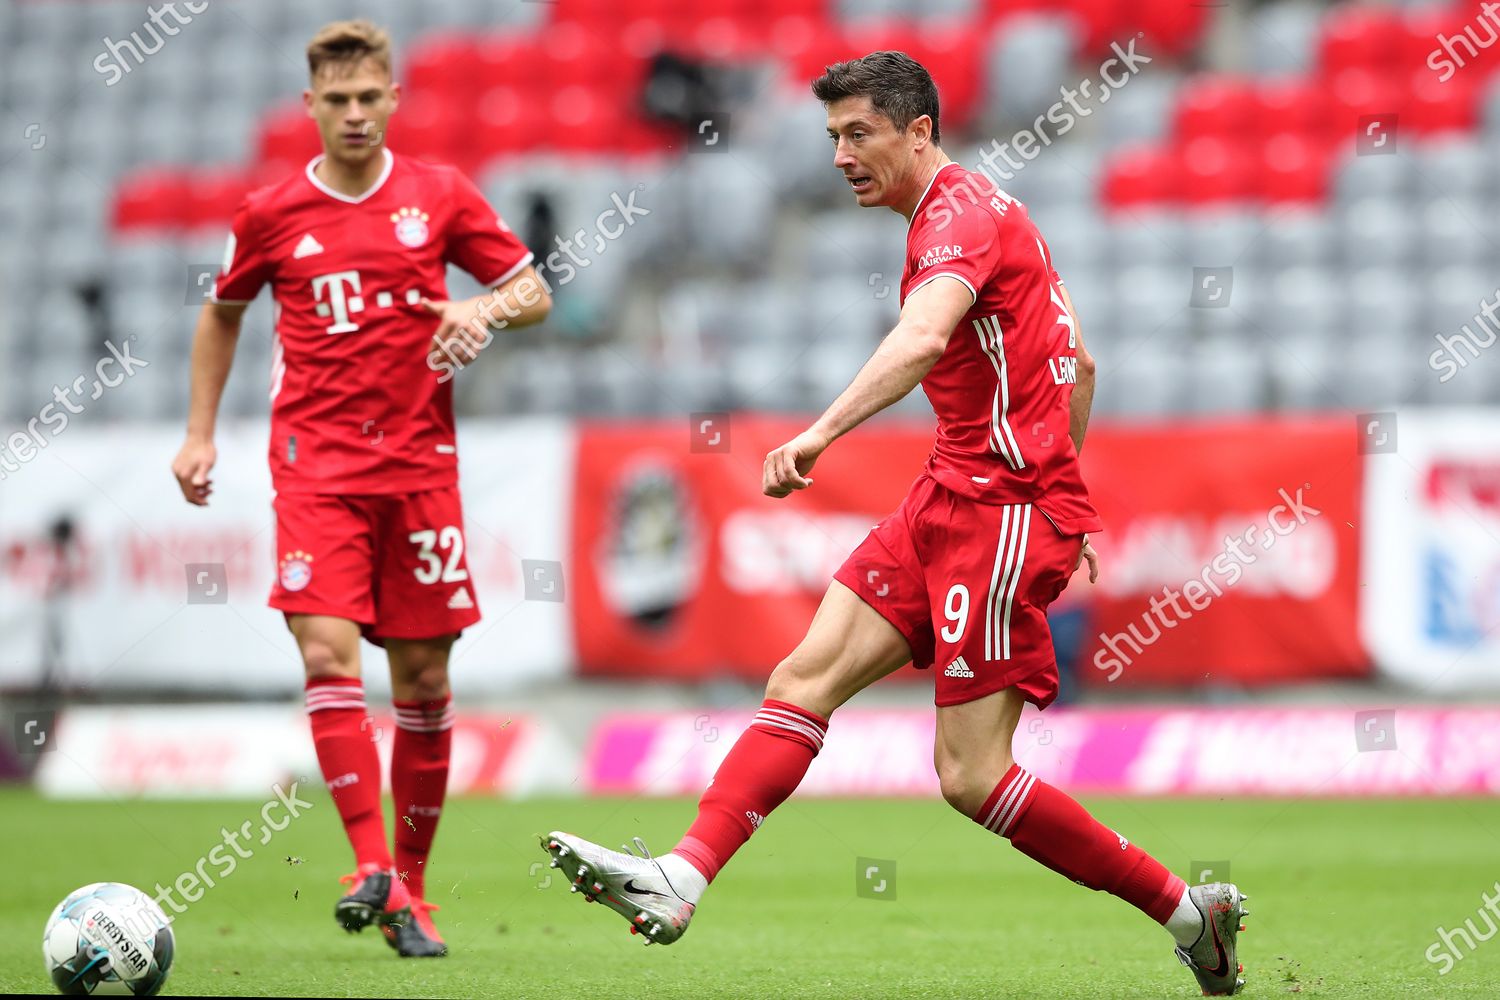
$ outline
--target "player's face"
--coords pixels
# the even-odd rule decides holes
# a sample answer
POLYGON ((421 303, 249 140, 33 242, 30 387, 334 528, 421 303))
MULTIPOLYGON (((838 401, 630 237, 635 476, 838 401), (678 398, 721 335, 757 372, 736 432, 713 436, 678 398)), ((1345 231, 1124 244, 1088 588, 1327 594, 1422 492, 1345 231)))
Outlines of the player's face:
POLYGON ((918 164, 916 138, 912 129, 901 131, 884 115, 874 109, 869 97, 861 95, 841 99, 827 105, 828 132, 835 145, 834 165, 843 173, 861 207, 892 206, 902 203, 915 181, 918 164))
POLYGON ((388 122, 397 105, 400 89, 374 60, 367 59, 353 66, 334 64, 325 65, 303 96, 309 115, 316 121, 326 155, 331 159, 352 164, 361 163, 376 155, 384 142, 388 122))

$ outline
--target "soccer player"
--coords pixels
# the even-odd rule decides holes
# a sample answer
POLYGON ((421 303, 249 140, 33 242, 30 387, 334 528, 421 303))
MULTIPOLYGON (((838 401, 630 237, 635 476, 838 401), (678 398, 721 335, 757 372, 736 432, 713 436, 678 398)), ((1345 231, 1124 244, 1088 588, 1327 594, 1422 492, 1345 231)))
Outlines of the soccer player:
POLYGON ((282 611, 305 664, 307 710, 319 764, 355 854, 356 869, 334 915, 351 932, 376 922, 402 957, 447 954, 425 898, 426 863, 446 792, 453 718, 448 675, 449 651, 456 636, 480 617, 467 567, 452 410, 452 375, 476 356, 494 328, 537 323, 551 304, 527 251, 471 182, 453 168, 394 154, 383 140, 401 93, 392 76, 388 35, 367 21, 325 25, 307 46, 310 82, 303 101, 322 138, 323 153, 294 176, 248 195, 235 216, 220 275, 195 327, 188 434, 172 468, 187 502, 204 506, 211 495, 216 415, 247 304, 268 283, 276 300, 270 457, 275 495, 277 577, 269 604, 282 611), (386 647, 397 728, 391 740, 391 781, 396 807, 394 858, 386 840, 376 742, 382 734, 370 727, 360 674, 360 636, 386 647), (495 291, 466 301, 447 301, 444 274, 452 262, 495 291))
POLYGON ((831 713, 860 690, 908 662, 936 669, 936 765, 944 797, 955 809, 1067 879, 1119 896, 1165 927, 1206 993, 1237 992, 1236 934, 1243 914, 1239 889, 1227 883, 1190 887, 1136 845, 1094 819, 1080 804, 1015 763, 1010 747, 1024 702, 1047 707, 1058 694, 1058 674, 1045 612, 1085 557, 1093 581, 1098 564, 1086 534, 1102 527, 1084 487, 1078 458, 1092 403, 1094 368, 1046 246, 1023 206, 987 179, 950 161, 940 146, 938 93, 926 69, 901 52, 879 52, 829 67, 812 89, 825 106, 835 161, 861 207, 889 207, 909 219, 899 321, 850 385, 814 424, 764 458, 763 493, 776 499, 813 486, 814 462, 834 441, 922 384, 937 416, 936 442, 925 468, 898 509, 875 528, 836 574, 804 639, 771 673, 763 706, 726 757, 699 803, 698 817, 671 853, 655 859, 618 852, 559 831, 542 844, 580 892, 624 915, 649 942, 670 943, 682 936, 709 882, 800 782, 823 743, 831 713))

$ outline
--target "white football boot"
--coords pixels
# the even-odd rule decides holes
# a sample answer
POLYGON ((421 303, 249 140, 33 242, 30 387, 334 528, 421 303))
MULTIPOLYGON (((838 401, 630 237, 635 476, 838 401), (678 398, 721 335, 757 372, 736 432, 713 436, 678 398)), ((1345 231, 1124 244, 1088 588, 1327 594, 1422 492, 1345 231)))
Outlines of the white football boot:
POLYGON ((1203 930, 1192 947, 1176 947, 1175 952, 1177 959, 1192 971, 1205 996, 1229 996, 1237 994, 1244 987, 1243 968, 1237 957, 1237 932, 1244 930, 1243 919, 1250 914, 1242 905, 1247 898, 1233 883, 1217 882, 1190 887, 1189 897, 1202 916, 1203 930))
POLYGON ((560 869, 571 882, 571 891, 581 893, 588 902, 601 902, 630 921, 630 933, 643 935, 646 943, 669 944, 679 939, 686 930, 707 882, 687 861, 672 854, 660 860, 653 859, 641 838, 633 839, 642 856, 614 851, 571 834, 555 831, 540 841, 551 858, 551 866, 560 869))

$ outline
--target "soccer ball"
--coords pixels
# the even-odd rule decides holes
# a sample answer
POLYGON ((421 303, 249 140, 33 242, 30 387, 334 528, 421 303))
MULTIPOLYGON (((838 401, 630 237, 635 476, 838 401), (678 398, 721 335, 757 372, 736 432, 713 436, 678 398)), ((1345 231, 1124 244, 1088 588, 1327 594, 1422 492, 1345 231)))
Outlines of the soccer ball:
POLYGON ((154 899, 126 884, 101 882, 82 887, 67 896, 52 912, 44 932, 43 953, 49 974, 60 993, 152 996, 160 991, 173 961, 174 938, 170 923, 154 899))

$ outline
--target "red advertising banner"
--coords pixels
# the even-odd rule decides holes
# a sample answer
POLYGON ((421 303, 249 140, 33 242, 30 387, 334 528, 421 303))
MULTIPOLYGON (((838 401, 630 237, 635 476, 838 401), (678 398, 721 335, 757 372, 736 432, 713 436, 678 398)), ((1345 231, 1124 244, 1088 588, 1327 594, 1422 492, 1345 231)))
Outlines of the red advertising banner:
POLYGON ((666 421, 580 425, 578 429, 569 599, 580 671, 586 675, 697 679, 724 675, 761 681, 801 638, 835 570, 880 517, 894 509, 920 471, 931 441, 927 428, 877 423, 841 440, 816 464, 813 487, 784 500, 767 499, 760 491, 763 456, 805 428, 801 420, 739 414, 666 421))
MULTIPOLYGON (((763 455, 804 428, 803 420, 745 414, 699 414, 696 420, 580 424, 578 429, 569 590, 579 668, 584 675, 702 680, 718 676, 761 680, 800 640, 835 569, 877 521, 895 508, 923 467, 933 434, 926 421, 880 421, 843 438, 817 463, 814 487, 778 502, 760 494, 763 455)), ((1252 683, 1364 673, 1369 661, 1357 641, 1356 618, 1360 464, 1348 419, 1091 429, 1084 473, 1107 529, 1095 542, 1104 564, 1098 586, 1076 577, 1065 598, 1090 604, 1090 642, 1083 671, 1088 683, 1155 684, 1252 683), (1225 554, 1225 536, 1241 540, 1225 554)))
POLYGON ((1102 561, 1100 581, 1091 591, 1091 639, 1082 673, 1086 685, 1248 685, 1368 674, 1371 663, 1358 635, 1361 462, 1353 420, 1341 417, 1270 419, 1091 430, 1085 452, 1085 478, 1107 530, 1096 542, 1102 561))

